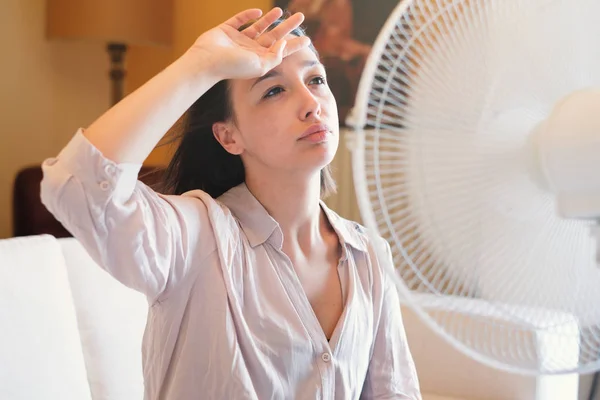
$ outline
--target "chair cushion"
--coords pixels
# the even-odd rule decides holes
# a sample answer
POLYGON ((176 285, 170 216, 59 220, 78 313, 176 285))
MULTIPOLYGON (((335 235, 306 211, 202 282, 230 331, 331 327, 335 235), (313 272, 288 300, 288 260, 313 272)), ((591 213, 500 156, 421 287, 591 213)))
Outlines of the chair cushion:
POLYGON ((63 249, 76 310, 90 387, 94 400, 119 400, 142 399, 144 391, 142 368, 142 342, 146 321, 148 305, 145 296, 126 287, 113 278, 96 264, 77 240, 72 238, 58 239, 63 249))
POLYGON ((64 259, 58 241, 50 236, 30 236, 32 237, 0 240, 0 325, 0 397, 13 400, 43 399, 48 400, 80 400, 91 399, 74 307, 72 300, 64 259))

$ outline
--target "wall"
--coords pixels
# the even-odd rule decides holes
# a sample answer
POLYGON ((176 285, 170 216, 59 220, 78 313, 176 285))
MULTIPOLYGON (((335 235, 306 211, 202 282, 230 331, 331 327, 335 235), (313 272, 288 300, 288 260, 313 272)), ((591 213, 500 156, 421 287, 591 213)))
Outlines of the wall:
MULTIPOLYGON (((49 41, 44 38, 45 14, 45 0, 1 0, 0 5, 0 47, 4 55, 0 68, 0 238, 12 236, 12 186, 15 175, 22 167, 40 163, 46 158, 58 153, 78 127, 87 125, 109 107, 108 60, 103 43, 61 42, 49 41)), ((132 47, 127 58, 128 75, 126 79, 126 88, 131 91, 156 74, 190 46, 198 35, 245 8, 257 7, 266 10, 271 6, 271 0, 241 0, 215 3, 195 0, 176 0, 174 46, 168 49, 162 48, 132 47)), ((163 148, 152 153, 146 163, 159 164, 167 161, 167 152, 163 148)))
MULTIPOLYGON (((58 153, 78 127, 87 125, 109 107, 108 60, 103 43, 63 42, 49 41, 44 38, 45 0, 3 0, 0 4, 0 44, 6 56, 0 68, 0 238, 12 236, 12 186, 14 178, 19 169, 29 165, 41 163, 45 159, 58 153)), ((216 5, 195 0, 175 0, 174 44, 171 48, 131 47, 127 55, 126 91, 133 91, 183 53, 201 33, 246 8, 256 7, 268 10, 273 0, 239 0, 216 5)), ((334 166, 340 193, 328 200, 329 205, 346 217, 359 219, 354 199, 348 153, 342 140, 334 166)), ((146 163, 154 165, 167 163, 171 148, 161 147, 152 152, 146 163)))
MULTIPOLYGON (((0 4, 0 44, 6 56, 0 66, 0 238, 10 237, 12 230, 12 184, 17 171, 26 166, 40 163, 46 158, 58 153, 78 127, 87 125, 109 107, 108 60, 103 43, 66 42, 49 41, 44 38, 45 0, 2 0, 0 4)), ((199 35, 243 9, 257 7, 266 10, 272 6, 272 0, 240 0, 215 4, 194 0, 175 0, 175 22, 173 48, 131 47, 127 55, 126 91, 134 90, 156 74, 185 51, 199 35)), ((348 184, 349 163, 342 144, 336 166, 341 193, 327 202, 344 215, 358 220, 355 204, 348 204, 348 184)), ((146 163, 154 165, 167 163, 171 148, 161 147, 152 152, 146 163)))
POLYGON ((12 231, 11 211, 12 207, 12 186, 15 175, 20 168, 32 164, 38 164, 45 158, 56 154, 72 135, 78 127, 88 124, 109 105, 109 89, 107 75, 108 62, 102 44, 86 43, 60 43, 47 41, 44 36, 45 0, 1 0, 0 5, 0 46, 3 56, 0 65, 0 238, 9 237, 12 231))
MULTIPOLYGON (((240 0, 211 2, 194 0, 175 0, 175 27, 173 48, 169 50, 150 48, 134 47, 129 51, 128 88, 132 90, 140 86, 183 53, 191 46, 200 34, 226 20, 238 12, 250 8, 259 8, 266 12, 273 4, 272 0, 240 0)), ((163 164, 167 162, 171 149, 164 147, 159 147, 148 157, 147 164, 163 164)))

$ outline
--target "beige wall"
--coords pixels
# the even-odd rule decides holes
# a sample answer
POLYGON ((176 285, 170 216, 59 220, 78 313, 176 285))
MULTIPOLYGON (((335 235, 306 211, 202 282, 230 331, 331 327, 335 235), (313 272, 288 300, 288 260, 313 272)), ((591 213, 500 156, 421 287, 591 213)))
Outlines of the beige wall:
MULTIPOLYGON (((45 158, 57 154, 79 126, 86 126, 109 106, 108 60, 102 43, 50 42, 44 38, 45 0, 1 0, 0 5, 0 46, 3 56, 0 65, 0 238, 10 237, 12 230, 12 186, 15 175, 20 168, 33 164, 38 164, 45 158)), ((174 46, 170 49, 132 47, 128 56, 127 90, 133 90, 154 75, 187 49, 199 34, 224 20, 237 11, 252 7, 267 9, 272 4, 271 0, 244 0, 213 2, 193 0, 176 0, 174 46)), ((147 162, 153 164, 166 162, 166 154, 164 150, 155 151, 147 162)))
MULTIPOLYGON (((9 237, 12 231, 12 183, 18 170, 27 165, 38 164, 45 158, 57 154, 79 126, 87 126, 109 106, 108 59, 102 43, 50 42, 44 38, 45 0, 1 0, 0 5, 0 45, 5 55, 0 66, 0 238, 9 237)), ((127 69, 126 90, 131 91, 140 86, 186 50, 201 33, 245 8, 256 7, 266 10, 271 7, 272 0, 239 0, 213 4, 195 0, 175 0, 175 20, 174 45, 170 48, 131 47, 127 56, 127 69)), ((347 176, 350 171, 345 147, 342 142, 335 164, 337 179, 340 186, 340 194, 329 199, 328 203, 345 216, 359 220, 354 203, 345 205, 354 196, 347 176)), ((163 164, 167 162, 170 148, 159 148, 150 155, 147 164, 163 164)))
POLYGON ((108 64, 104 51, 103 45, 86 43, 50 43, 44 39, 44 22, 45 0, 1 0, 0 5, 0 48, 3 55, 0 64, 0 238, 11 236, 12 229, 11 214, 13 180, 17 171, 24 166, 39 163, 45 158, 57 153, 79 126, 87 124, 108 106, 109 90, 106 75, 108 64))
MULTIPOLYGON (((273 0, 237 0, 219 1, 175 0, 175 9, 174 42, 172 50, 164 50, 152 48, 144 48, 138 47, 132 48, 129 54, 129 64, 128 89, 134 89, 157 73, 169 63, 188 49, 201 33, 224 21, 236 13, 248 8, 260 8, 266 12, 273 4, 273 0)), ((169 158, 169 149, 163 147, 155 150, 147 160, 147 164, 164 164, 169 158)))

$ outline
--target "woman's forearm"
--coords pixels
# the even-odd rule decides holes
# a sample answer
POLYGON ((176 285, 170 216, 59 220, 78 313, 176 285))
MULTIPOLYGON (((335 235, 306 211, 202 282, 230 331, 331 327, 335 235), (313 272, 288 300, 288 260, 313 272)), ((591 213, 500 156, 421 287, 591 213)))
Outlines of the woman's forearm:
POLYGON ((186 53, 149 81, 107 111, 88 127, 84 133, 88 140, 108 158, 117 163, 142 163, 169 129, 197 99, 217 83, 218 79, 212 71, 208 62, 203 64, 197 55, 190 57, 186 53))

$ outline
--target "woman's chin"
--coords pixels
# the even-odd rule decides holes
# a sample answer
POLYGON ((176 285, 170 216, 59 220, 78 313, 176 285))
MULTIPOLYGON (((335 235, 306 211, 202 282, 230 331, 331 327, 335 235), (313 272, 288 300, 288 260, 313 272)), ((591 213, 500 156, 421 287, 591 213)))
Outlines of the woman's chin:
POLYGON ((333 135, 327 140, 322 142, 315 146, 311 150, 318 154, 317 157, 322 158, 326 164, 330 163, 336 155, 338 149, 339 143, 339 139, 333 135))
POLYGON ((338 140, 336 138, 325 142, 319 143, 319 145, 315 145, 304 149, 294 157, 294 160, 288 159, 287 162, 287 166, 297 171, 302 170, 307 172, 312 171, 317 172, 331 163, 334 159, 338 149, 338 140))
POLYGON ((335 146, 329 145, 331 146, 323 146, 320 150, 311 161, 311 162, 317 169, 321 169, 330 164, 334 160, 337 150, 337 145, 335 146))

